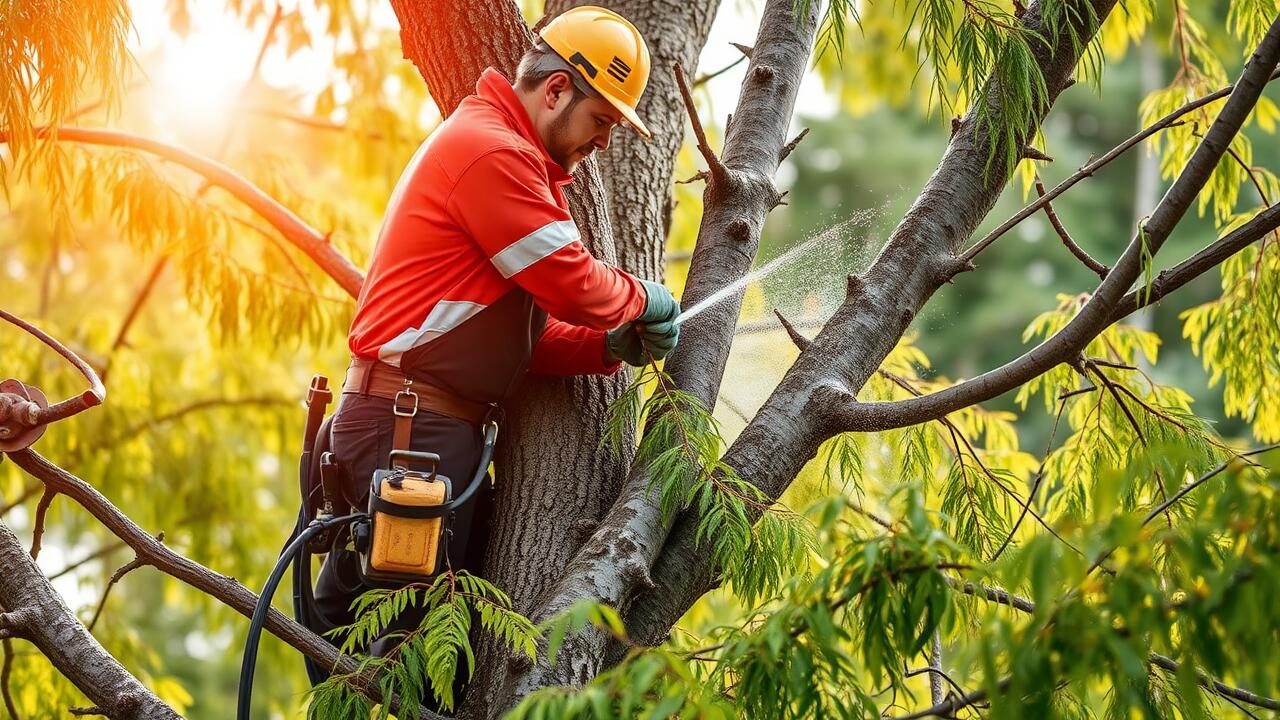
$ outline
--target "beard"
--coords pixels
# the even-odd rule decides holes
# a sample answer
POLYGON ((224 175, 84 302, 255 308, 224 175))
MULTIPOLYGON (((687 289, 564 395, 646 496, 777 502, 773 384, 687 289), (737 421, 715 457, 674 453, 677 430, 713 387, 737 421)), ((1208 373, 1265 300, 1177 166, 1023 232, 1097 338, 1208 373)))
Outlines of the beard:
POLYGON ((553 161, 559 164, 566 173, 572 173, 580 161, 588 155, 590 151, 589 146, 574 146, 568 138, 569 130, 569 117, 574 105, 570 105, 560 115, 553 119, 549 127, 549 141, 547 145, 547 151, 553 161))

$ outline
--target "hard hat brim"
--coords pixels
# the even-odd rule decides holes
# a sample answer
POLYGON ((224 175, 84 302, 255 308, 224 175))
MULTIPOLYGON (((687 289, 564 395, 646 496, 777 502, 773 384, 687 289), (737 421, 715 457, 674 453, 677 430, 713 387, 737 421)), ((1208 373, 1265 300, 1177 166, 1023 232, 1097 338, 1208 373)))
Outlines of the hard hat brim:
POLYGON ((628 124, 647 140, 652 139, 653 135, 631 106, 593 84, 594 89, 616 109, 621 113, 628 124))

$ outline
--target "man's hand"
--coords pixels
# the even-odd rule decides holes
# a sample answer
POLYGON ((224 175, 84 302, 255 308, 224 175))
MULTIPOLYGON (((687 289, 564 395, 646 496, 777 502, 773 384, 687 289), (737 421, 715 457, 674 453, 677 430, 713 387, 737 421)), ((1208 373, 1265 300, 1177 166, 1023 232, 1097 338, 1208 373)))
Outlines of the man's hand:
POLYGON ((618 328, 607 332, 605 337, 606 351, 606 360, 610 363, 624 361, 630 365, 638 367, 646 364, 647 360, 644 353, 644 347, 634 323, 629 323, 618 328))
POLYGON ((639 367, 645 365, 651 356, 655 361, 665 357, 678 345, 679 327, 675 322, 680 313, 680 306, 670 291, 660 284, 641 280, 647 298, 644 310, 638 319, 606 333, 606 350, 611 361, 624 361, 631 365, 639 367))
POLYGON ((643 324, 667 322, 672 322, 680 315, 680 306, 670 291, 661 284, 643 280, 639 280, 646 293, 646 302, 642 314, 637 318, 637 322, 643 324))
POLYGON ((645 365, 651 356, 654 360, 659 360, 667 356, 675 347, 678 341, 679 327, 670 321, 643 325, 638 322, 628 324, 606 333, 606 351, 610 362, 624 361, 633 366, 639 367, 645 365))

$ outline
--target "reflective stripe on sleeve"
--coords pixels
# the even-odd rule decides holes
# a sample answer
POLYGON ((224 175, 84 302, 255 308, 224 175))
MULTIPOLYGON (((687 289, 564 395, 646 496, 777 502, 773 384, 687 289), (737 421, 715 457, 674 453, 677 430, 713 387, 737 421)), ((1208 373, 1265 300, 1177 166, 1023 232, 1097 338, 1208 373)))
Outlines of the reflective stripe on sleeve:
POLYGON ((504 248, 492 257, 491 261, 504 278, 508 279, 545 257, 574 241, 579 239, 580 234, 573 220, 563 220, 547 224, 504 248))
POLYGON ((409 328, 379 348, 378 355, 380 360, 399 368, 402 355, 410 349, 426 344, 455 328, 487 307, 486 305, 465 301, 453 301, 441 300, 433 307, 420 328, 409 328))

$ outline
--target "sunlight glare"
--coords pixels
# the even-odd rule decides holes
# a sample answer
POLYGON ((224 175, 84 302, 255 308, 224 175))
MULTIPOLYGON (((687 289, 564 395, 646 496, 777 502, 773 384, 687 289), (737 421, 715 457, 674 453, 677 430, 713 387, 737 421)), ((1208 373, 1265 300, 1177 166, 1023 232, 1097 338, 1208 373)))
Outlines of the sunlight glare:
POLYGON ((224 15, 194 26, 200 29, 185 38, 171 36, 165 42, 156 67, 148 68, 154 87, 153 107, 157 124, 168 129, 198 136, 209 136, 223 129, 237 108, 239 96, 251 72, 258 41, 242 27, 224 15))

